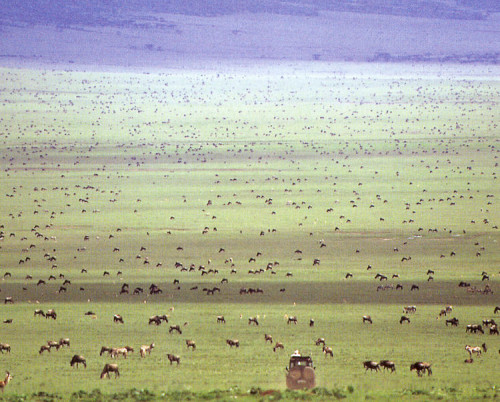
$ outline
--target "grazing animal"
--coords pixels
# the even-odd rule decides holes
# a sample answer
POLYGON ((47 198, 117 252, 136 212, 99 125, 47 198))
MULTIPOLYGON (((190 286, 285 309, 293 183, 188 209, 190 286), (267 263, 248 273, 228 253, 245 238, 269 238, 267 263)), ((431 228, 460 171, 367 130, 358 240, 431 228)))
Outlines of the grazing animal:
POLYGON ((410 365, 410 371, 416 370, 418 376, 420 377, 426 370, 429 377, 432 374, 431 365, 430 363, 424 362, 417 362, 410 365))
POLYGON ((272 335, 266 334, 264 334, 266 344, 268 341, 272 344, 273 343, 273 339, 272 335))
POLYGON ((494 314, 496 314, 500 312, 500 306, 496 306, 494 310, 494 314))
POLYGON ((149 325, 153 323, 158 326, 161 324, 161 320, 159 316, 157 315, 153 315, 155 316, 150 317, 148 322, 148 326, 149 325))
POLYGON ((419 286, 414 284, 413 284, 410 289, 410 291, 417 290, 419 290, 419 286))
POLYGON ((387 360, 383 360, 379 362, 379 365, 385 369, 383 370, 391 370, 391 373, 395 371, 396 371, 395 363, 391 361, 387 360))
POLYGON ((234 346, 238 348, 239 346, 239 340, 235 339, 226 339, 226 344, 228 345, 232 348, 234 346))
POLYGON ((317 346, 321 345, 325 346, 325 338, 318 338, 315 343, 316 345, 317 346))
POLYGON ((3 394, 5 388, 9 382, 9 381, 13 379, 13 377, 7 370, 6 372, 6 378, 5 376, 4 380, 0 381, 0 388, 3 394))
POLYGON ((196 349, 196 346, 195 341, 191 340, 186 340, 186 343, 188 350, 191 346, 192 350, 194 350, 196 349))
POLYGON ((494 324, 496 325, 491 325, 489 332, 490 335, 497 334, 495 335, 499 335, 498 325, 494 324))
POLYGON ((14 302, 12 297, 10 296, 6 297, 5 296, 4 303, 5 304, 13 304, 14 302))
POLYGON ((259 324, 259 323, 256 317, 250 317, 248 321, 248 325, 251 325, 252 323, 256 325, 257 327, 259 324))
POLYGON ((287 324, 289 324, 293 322, 296 325, 298 321, 296 316, 290 316, 289 318, 288 316, 287 324))
POLYGON ((178 366, 180 363, 180 357, 176 355, 171 354, 167 354, 167 357, 170 362, 171 366, 173 363, 173 362, 177 362, 178 366))
POLYGON ((371 316, 367 315, 365 315, 362 317, 362 321, 363 323, 368 322, 371 324, 372 324, 372 321, 371 316))
POLYGON ((79 355, 74 355, 71 360, 70 362, 70 366, 74 367, 76 363, 76 365, 77 369, 79 364, 83 364, 85 369, 86 367, 86 360, 83 356, 79 355))
POLYGON ((331 347, 326 347, 328 346, 323 345, 323 349, 322 349, 324 354, 326 358, 329 354, 332 358, 333 356, 333 351, 331 347))
POLYGON ((47 345, 43 345, 40 347, 39 354, 41 354, 45 351, 48 351, 50 353, 51 348, 47 345))
POLYGON ((279 349, 284 349, 284 346, 282 342, 276 342, 274 347, 273 348, 273 352, 275 352, 279 349))
POLYGON ((405 316, 401 316, 399 323, 402 324, 404 322, 406 322, 410 323, 410 319, 409 318, 405 316))
POLYGON ((454 318, 445 321, 447 327, 449 323, 450 324, 453 326, 458 326, 459 322, 459 321, 456 317, 452 317, 454 318))
POLYGON ((416 312, 416 306, 406 306, 403 308, 403 312, 407 314, 414 313, 416 312))
POLYGON ((48 341, 47 344, 49 347, 50 348, 56 348, 56 350, 60 350, 59 349, 61 346, 59 342, 53 341, 48 341))
POLYGON ((469 354, 471 357, 474 352, 478 357, 480 356, 482 352, 481 347, 477 346, 475 347, 469 346, 471 345, 467 345, 466 344, 465 349, 469 354))
POLYGON ((217 323, 223 323, 225 324, 226 322, 224 316, 217 316, 217 323))
POLYGON ((9 353, 11 352, 11 346, 9 344, 5 343, 0 343, 0 353, 1 351, 2 355, 4 350, 9 353))
POLYGON ((111 354, 112 350, 113 349, 105 346, 102 346, 100 352, 100 356, 101 356, 105 353, 111 354))
POLYGON ((487 354, 487 347, 485 343, 484 342, 481 346, 485 354, 486 352, 487 354))
POLYGON ((120 323, 124 324, 124 321, 122 316, 118 314, 115 314, 113 317, 113 321, 116 323, 120 323))
POLYGON ((472 363, 475 361, 471 358, 464 360, 464 363, 472 363))
POLYGON ((152 352, 151 351, 155 346, 154 342, 149 345, 142 345, 140 348, 140 355, 141 357, 145 357, 147 353, 148 355, 152 352))
POLYGON ((56 310, 50 309, 45 313, 45 317, 46 319, 51 318, 54 320, 58 319, 57 318, 57 315, 55 311, 56 310))
POLYGON ((174 326, 170 326, 169 333, 170 335, 173 331, 177 331, 180 334, 182 334, 182 331, 179 325, 172 325, 174 326))
POLYGON ((379 363, 378 363, 374 361, 366 361, 362 364, 365 368, 365 374, 368 370, 368 369, 376 371, 379 371, 380 369, 379 363))
POLYGON ((62 347, 65 346, 70 347, 70 339, 68 338, 62 338, 59 340, 59 344, 61 348, 62 347))
POLYGON ((124 355, 123 356, 126 360, 129 351, 128 350, 126 347, 123 347, 119 348, 112 348, 110 354, 112 358, 116 358, 120 355, 124 355))
POLYGON ((45 317, 45 315, 44 311, 40 309, 36 309, 34 312, 34 316, 40 315, 44 317, 45 317))
POLYGON ((118 366, 117 364, 108 364, 110 363, 106 364, 105 365, 101 374, 100 377, 102 380, 106 375, 109 379, 110 377, 110 373, 114 372, 115 374, 115 378, 119 377, 120 375, 119 371, 118 366))

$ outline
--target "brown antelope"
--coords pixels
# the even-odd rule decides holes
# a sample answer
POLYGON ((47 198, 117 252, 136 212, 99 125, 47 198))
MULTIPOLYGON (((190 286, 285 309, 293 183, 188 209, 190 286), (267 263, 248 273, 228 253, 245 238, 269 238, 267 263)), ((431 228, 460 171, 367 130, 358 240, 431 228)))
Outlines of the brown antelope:
POLYGON ((363 364, 365 368, 365 373, 366 373, 368 369, 376 371, 379 371, 380 369, 379 363, 372 361, 365 361, 363 364))
POLYGON ((83 364, 86 369, 86 360, 83 356, 79 355, 74 355, 71 360, 70 362, 70 366, 74 367, 75 363, 76 365, 77 369, 79 364, 83 364))
POLYGON ((217 316, 217 323, 223 323, 225 324, 226 322, 224 316, 217 316))
POLYGON ((102 356, 106 351, 109 354, 111 354, 112 350, 113 349, 105 346, 102 346, 101 350, 100 351, 100 356, 102 356))
POLYGON ((65 346, 70 347, 70 339, 68 338, 62 338, 59 340, 59 344, 61 348, 62 347, 65 346))
POLYGON ((186 344, 188 349, 191 347, 194 351, 196 348, 196 346, 195 341, 191 340, 186 340, 186 344))
POLYGON ((391 373, 397 370, 396 369, 394 362, 386 360, 383 360, 379 362, 379 365, 385 369, 391 370, 391 373))
POLYGON ((149 345, 142 345, 140 348, 140 356, 145 358, 146 354, 150 354, 152 349, 153 349, 155 345, 156 344, 152 343, 149 345))
POLYGON ((5 388, 6 387, 9 382, 9 381, 13 379, 13 377, 7 370, 6 372, 6 376, 4 380, 0 381, 0 388, 3 393, 5 388))
POLYGON ((110 377, 110 373, 113 372, 115 373, 115 378, 119 377, 120 374, 118 369, 118 365, 116 364, 105 364, 105 365, 101 374, 100 377, 102 380, 106 375, 109 379, 110 377))
POLYGON ((53 341, 48 341, 47 344, 50 349, 55 348, 57 349, 55 350, 59 350, 59 349, 61 346, 59 342, 53 341))

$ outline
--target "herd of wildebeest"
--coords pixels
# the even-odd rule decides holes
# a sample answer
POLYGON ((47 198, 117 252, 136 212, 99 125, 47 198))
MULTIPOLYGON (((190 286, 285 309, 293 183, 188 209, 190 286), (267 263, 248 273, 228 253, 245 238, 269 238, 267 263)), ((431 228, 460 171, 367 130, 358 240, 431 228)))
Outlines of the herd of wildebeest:
MULTIPOLYGON (((457 138, 448 131, 466 132, 460 120, 451 125, 434 87, 423 85, 410 98, 429 97, 435 101, 419 103, 408 111, 409 118, 393 117, 390 104, 385 111, 366 111, 364 95, 353 95, 366 115, 334 105, 314 106, 311 119, 292 131, 286 110, 262 123, 240 112, 231 120, 219 114, 206 117, 211 131, 202 135, 197 127, 183 127, 185 120, 194 119, 193 110, 176 109, 168 121, 156 110, 149 110, 150 95, 141 92, 133 105, 124 104, 127 115, 138 121, 118 120, 111 126, 125 137, 99 142, 94 134, 122 103, 103 93, 90 99, 90 110, 82 100, 61 98, 47 103, 43 93, 36 93, 52 112, 62 106, 84 120, 76 105, 93 115, 105 105, 101 118, 92 121, 93 135, 88 144, 56 140, 69 134, 61 116, 52 133, 33 116, 15 126, 23 134, 32 130, 52 140, 34 145, 5 142, 1 150, 5 195, 4 214, 0 218, 0 251, 9 261, 1 266, 3 305, 42 302, 99 299, 87 289, 99 282, 116 278, 120 285, 103 284, 101 293, 121 301, 165 301, 167 295, 192 294, 194 300, 229 297, 251 303, 260 301, 271 292, 287 296, 296 277, 304 281, 304 271, 318 269, 333 282, 370 284, 373 295, 416 294, 439 277, 438 269, 426 265, 409 251, 415 238, 435 236, 451 242, 428 251, 437 259, 456 259, 462 245, 476 262, 494 256, 498 225, 495 198, 497 148, 483 138, 457 138), (327 250, 343 248, 334 242, 364 230, 364 219, 375 237, 391 237, 387 255, 403 272, 371 262, 338 273, 324 268, 334 260, 327 250), (432 140, 413 138, 411 128, 420 127, 419 117, 426 114, 434 116, 443 112, 443 119, 425 128, 432 140), (145 207, 150 189, 162 188, 154 194, 165 219, 159 222, 147 220, 148 213, 159 214, 145 207), (380 119, 392 126, 402 125, 401 134, 394 127, 377 137, 362 138, 380 119), (138 268, 155 270, 155 278, 169 276, 169 282, 127 277, 138 268), (232 131, 260 131, 256 139, 242 141, 232 131), (255 221, 239 228, 235 220, 253 210, 255 221), (96 229, 93 224, 109 213, 113 222, 104 229, 96 229), (152 128, 160 123, 161 130, 175 132, 180 138, 164 138, 152 128), (169 210, 189 209, 195 223, 169 210), (164 237, 170 238, 168 260, 162 260, 164 237), (144 180, 144 190, 139 187, 142 172, 158 171, 144 180), (198 245, 210 249, 208 255, 191 251, 198 245), (284 237, 266 248, 265 239, 284 237), (101 259, 110 264, 97 273, 97 267, 101 259), (144 122, 144 108, 156 119, 144 122), (44 183, 46 172, 58 172, 48 182, 44 183), (196 171, 214 171, 209 175, 196 176, 196 171), (426 220, 426 213, 434 214, 435 222, 426 220), (378 165, 385 157, 394 164, 378 165), (130 226, 126 220, 141 215, 130 226), (233 238, 245 243, 235 248, 233 238), (314 238, 315 249, 305 246, 314 238), (282 234, 292 227, 290 238, 282 234), (395 223, 395 216, 405 217, 395 223)), ((474 268, 475 280, 454 276, 453 287, 468 297, 489 297, 487 304, 497 305, 496 271, 474 268)), ((119 377, 118 359, 127 359, 137 347, 100 345, 100 355, 114 359, 104 365, 100 378, 119 377)), ((473 335, 499 335, 496 306, 490 318, 466 323, 465 333, 473 335)), ((168 323, 168 335, 182 335, 189 323, 170 323, 168 313, 144 317, 144 324, 158 326, 168 323)), ((360 371, 397 371, 393 360, 360 361, 360 371)), ((36 347, 40 355, 70 347, 70 340, 62 336, 36 347)), ((436 318, 445 317, 443 326, 459 327, 461 321, 453 314, 461 307, 448 305, 436 312, 436 318)), ((481 345, 464 344, 468 365, 488 352, 487 341, 481 338, 481 345)), ((471 113, 466 102, 469 91, 460 86, 456 92, 456 114, 471 113)), ((394 89, 372 97, 396 102, 404 97, 397 80, 390 83, 394 89)), ((398 321, 401 326, 411 325, 418 306, 405 304, 398 321)), ((68 320, 53 309, 35 309, 33 319, 68 320)), ((318 325, 318 318, 287 315, 285 325, 318 325)), ((433 362, 417 361, 409 366, 419 376, 433 374, 433 362)), ((265 102, 294 102, 295 94, 274 97, 281 81, 276 81, 265 102)), ((262 341, 278 353, 286 347, 265 328, 262 341)), ((321 337, 310 341, 322 349, 325 358, 333 357, 334 349, 321 337)), ((207 103, 209 87, 193 82, 194 94, 207 103)), ((148 342, 138 348, 141 359, 155 353, 155 342, 148 342)), ((244 317, 244 323, 259 331, 264 326, 258 316, 244 317)), ((72 367, 87 366, 86 357, 76 353, 69 362, 72 367)), ((181 88, 178 93, 163 93, 169 99, 195 99, 181 88)), ((231 88, 223 87, 221 104, 229 104, 235 97, 231 88)), ((126 324, 127 314, 118 310, 110 319, 117 325, 126 324)), ((344 81, 337 80, 343 91, 336 101, 350 105, 344 81)), ((373 314, 359 315, 360 322, 367 327, 378 320, 373 314)), ((82 94, 96 94, 89 80, 81 80, 82 94)), ((239 338, 220 339, 229 348, 240 348, 239 338)), ((196 338, 185 339, 185 349, 196 354, 196 338)), ((208 321, 224 326, 229 316, 215 315, 208 321)), ((183 366, 179 354, 167 353, 169 363, 183 366)), ((2 392, 13 376, 8 371, 0 386, 2 392)), ((366 255, 361 247, 352 249, 350 256, 366 255)), ((9 343, 0 343, 0 352, 12 352, 9 343)), ((134 92, 119 93, 129 103, 134 92)), ((91 319, 98 314, 90 310, 85 313, 91 319)), ((202 79, 217 81, 219 77, 209 76, 202 79)), ((3 324, 12 324, 12 318, 6 317, 3 324)), ((492 122, 482 122, 490 129, 492 122)))

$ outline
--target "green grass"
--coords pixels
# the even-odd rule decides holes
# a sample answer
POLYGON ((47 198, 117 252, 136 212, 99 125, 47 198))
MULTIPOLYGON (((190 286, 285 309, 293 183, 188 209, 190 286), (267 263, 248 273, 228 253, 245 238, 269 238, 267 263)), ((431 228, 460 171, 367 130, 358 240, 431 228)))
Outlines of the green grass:
POLYGON ((0 137, 0 268, 2 297, 12 296, 16 304, 2 306, 0 320, 12 318, 13 324, 1 324, 0 341, 11 344, 13 353, 0 356, 0 367, 15 374, 3 397, 25 396, 32 399, 211 399, 256 398, 260 391, 277 390, 278 394, 258 398, 308 399, 336 397, 355 399, 464 399, 497 397, 500 340, 495 336, 465 334, 465 325, 494 317, 493 308, 500 304, 498 282, 499 251, 498 166, 498 81, 494 73, 472 66, 466 80, 450 67, 440 78, 430 73, 415 77, 409 66, 399 66, 389 77, 366 65, 363 75, 353 66, 352 75, 338 72, 332 64, 230 69, 225 73, 213 71, 171 71, 156 74, 80 72, 2 69, 0 137), (284 369, 294 349, 314 355, 319 389, 312 392, 285 392, 284 369), (108 358, 98 356, 101 345, 135 347, 133 356, 119 362, 121 378, 99 381, 99 374, 108 358), (393 359, 398 373, 365 373, 362 361, 393 359), (168 326, 147 325, 150 315, 169 313, 170 324, 183 325, 183 335, 167 335, 168 326), (71 348, 39 356, 40 345, 63 337, 71 338, 71 348), (487 343, 489 352, 468 366, 464 345, 487 343), (433 376, 420 379, 408 367, 418 359, 433 362, 433 376), (438 311, 450 303, 461 325, 457 328, 446 327, 438 311), (418 305, 410 325, 398 323, 404 305, 418 305), (88 369, 70 369, 69 362, 75 352, 87 357, 88 369), (34 308, 57 309, 57 321, 33 317, 34 308), (285 343, 285 351, 274 352, 264 341, 264 332, 285 343), (326 359, 313 341, 324 336, 335 357, 326 359), (488 283, 494 293, 482 294, 457 287, 461 280, 482 291, 488 283), (156 342, 152 355, 140 360, 138 346, 156 342), (166 352, 181 354, 182 365, 169 367, 166 352), (263 293, 240 296, 240 288, 262 288, 263 293), (376 290, 384 284, 403 284, 403 290, 376 290), (151 282, 163 289, 161 295, 147 295, 151 282), (232 350, 224 342, 238 337, 242 347, 232 350), (187 351, 184 339, 196 339, 197 351, 187 351), (285 315, 298 315, 299 325, 286 325, 285 315), (125 317, 124 326, 112 323, 113 313, 125 317), (207 296, 202 288, 220 287, 222 292, 207 296), (260 327, 248 326, 250 316, 259 316, 260 327), (371 314, 375 324, 362 324, 361 316, 371 314), (219 272, 202 276, 199 265, 219 272), (216 325, 215 317, 224 314, 228 324, 216 325), (123 283, 129 283, 130 294, 119 295, 123 283), (378 272, 388 276, 387 283, 373 279, 378 272), (131 295, 134 287, 144 287, 143 295, 131 295), (98 315, 95 320, 83 314, 90 309, 98 315), (67 278, 66 293, 57 292, 67 278), (428 281, 427 270, 434 270, 433 281, 428 281), (194 270, 180 271, 175 262, 194 270), (482 281, 483 270, 491 280, 482 281), (421 290, 409 291, 415 283, 421 290))

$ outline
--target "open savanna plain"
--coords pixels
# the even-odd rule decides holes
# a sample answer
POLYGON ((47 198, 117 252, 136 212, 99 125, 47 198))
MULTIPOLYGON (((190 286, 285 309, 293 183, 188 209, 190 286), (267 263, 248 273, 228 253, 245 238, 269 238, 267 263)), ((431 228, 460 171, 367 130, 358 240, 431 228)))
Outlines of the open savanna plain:
POLYGON ((156 399, 241 398, 463 399, 499 397, 500 338, 481 321, 500 318, 494 311, 500 303, 499 192, 498 171, 500 117, 498 67, 303 63, 274 65, 258 65, 144 72, 109 72, 36 69, 1 69, 0 166, 0 341, 11 347, 0 355, 0 369, 15 376, 1 396, 6 399, 156 399), (285 390, 285 370, 290 354, 297 350, 314 358, 318 389, 295 392, 285 390), (396 372, 365 372, 363 361, 394 360, 396 372), (102 347, 127 347, 135 348, 126 358, 98 354, 102 347), (418 377, 409 365, 420 360, 432 363, 432 376, 418 377), (118 363, 119 378, 99 379, 105 363, 118 363), (40 346, 69 337, 71 346, 40 353, 40 346), (465 345, 478 346, 488 347, 468 365, 465 345), (69 363, 74 354, 84 355, 87 367, 72 368, 69 363), (57 320, 33 314, 36 310, 56 310, 57 320), (315 341, 323 337, 334 356, 325 355, 315 341), (465 332, 468 324, 483 324, 484 334, 465 332), (148 324, 152 315, 167 315, 168 323, 148 324), (141 359, 138 348, 153 343, 152 352, 141 359), (166 353, 180 356, 180 364, 170 364, 166 353), (453 316, 459 320, 458 327, 444 324, 453 316), (225 340, 237 338, 240 347, 230 347, 225 340), (415 305, 416 313, 406 314, 402 307, 415 305), (448 305, 454 308, 446 317, 438 314, 448 305), (362 323, 363 315, 370 315, 373 323, 362 323), (187 348, 186 340, 194 341, 197 349, 187 348), (123 323, 114 323, 113 315, 121 315, 123 323), (265 341, 264 334, 272 334, 273 344, 265 341), (272 351, 277 341, 285 347, 272 351), (400 325, 402 315, 411 320, 400 325), (181 332, 168 330, 177 324, 181 332))

